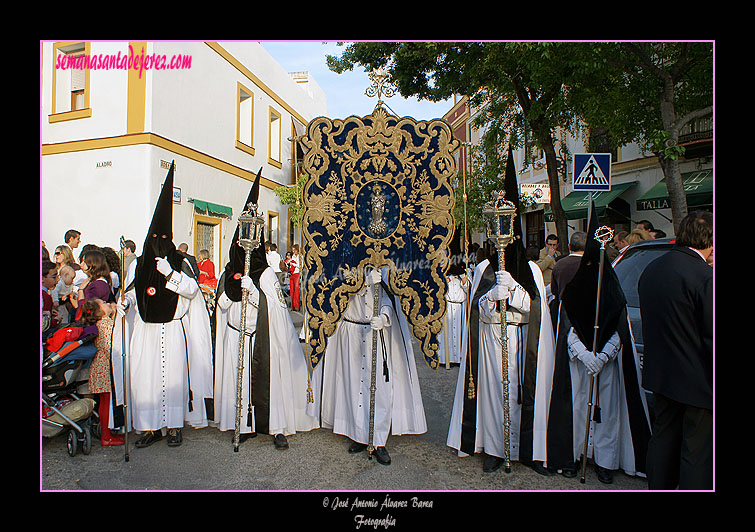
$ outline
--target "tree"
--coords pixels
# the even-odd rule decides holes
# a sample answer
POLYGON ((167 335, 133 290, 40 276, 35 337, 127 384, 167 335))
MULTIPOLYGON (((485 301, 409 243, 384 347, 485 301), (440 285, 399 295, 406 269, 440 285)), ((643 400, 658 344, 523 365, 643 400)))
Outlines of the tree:
POLYGON ((291 216, 291 220, 296 227, 300 226, 302 217, 304 210, 303 199, 303 189, 309 176, 305 173, 299 173, 296 183, 292 186, 283 185, 275 188, 273 191, 280 199, 282 204, 287 205, 291 216))
POLYGON ((666 180, 675 231, 688 211, 678 160, 684 153, 684 148, 678 145, 680 131, 689 122, 712 113, 713 92, 712 43, 701 42, 629 43, 597 43, 590 46, 585 62, 593 65, 590 75, 577 80, 571 88, 569 100, 585 123, 600 126, 609 136, 614 147, 636 141, 657 156, 666 180))
MULTIPOLYGON (((556 150, 555 131, 560 129, 572 130, 576 119, 567 101, 566 82, 572 78, 579 66, 573 55, 573 43, 535 43, 474 42, 451 43, 416 42, 394 43, 356 43, 348 45, 340 57, 328 56, 327 61, 331 70, 339 73, 361 64, 367 70, 382 67, 389 72, 399 92, 404 96, 415 96, 432 101, 439 101, 457 94, 467 95, 472 105, 481 110, 476 124, 486 126, 483 141, 488 177, 491 170, 498 180, 498 188, 502 188, 505 165, 505 154, 509 143, 514 149, 522 146, 528 136, 544 151, 549 184, 551 189, 551 206, 562 253, 568 253, 567 245, 568 239, 566 216, 561 206, 559 170, 564 166, 559 164, 556 150)), ((472 204, 476 211, 482 205, 472 204)), ((485 189, 491 185, 486 180, 485 189)))

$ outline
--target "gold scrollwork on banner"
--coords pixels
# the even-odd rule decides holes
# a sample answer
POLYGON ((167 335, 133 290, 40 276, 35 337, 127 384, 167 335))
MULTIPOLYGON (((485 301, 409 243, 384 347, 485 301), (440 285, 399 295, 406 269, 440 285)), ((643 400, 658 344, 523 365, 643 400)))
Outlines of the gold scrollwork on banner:
POLYGON ((371 115, 363 118, 352 116, 342 121, 321 117, 311 121, 302 143, 307 150, 303 168, 309 177, 304 189, 304 211, 302 227, 306 281, 308 324, 312 333, 312 365, 316 365, 325 352, 325 347, 348 303, 350 296, 363 288, 365 272, 369 267, 388 267, 388 286, 398 296, 413 333, 419 340, 426 361, 433 370, 437 368, 437 338, 445 308, 445 272, 448 266, 448 245, 454 233, 453 207, 456 199, 450 181, 457 169, 453 153, 460 146, 444 120, 416 121, 411 117, 397 118, 378 105, 371 115))

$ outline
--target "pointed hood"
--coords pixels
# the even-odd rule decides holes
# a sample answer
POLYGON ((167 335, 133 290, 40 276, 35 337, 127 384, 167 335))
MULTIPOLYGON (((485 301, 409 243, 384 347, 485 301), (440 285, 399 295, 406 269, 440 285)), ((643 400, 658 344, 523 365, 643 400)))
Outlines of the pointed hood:
MULTIPOLYGON (((600 259, 600 244, 595 237, 598 226, 598 219, 593 202, 585 249, 580 265, 574 277, 566 286, 562 298, 570 321, 581 341, 588 350, 593 348, 595 316, 600 259)), ((617 329, 619 319, 626 306, 626 299, 616 274, 609 260, 604 258, 600 306, 599 305, 598 334, 596 352, 601 351, 605 344, 617 329)))
POLYGON ((172 198, 174 178, 174 162, 172 162, 158 198, 152 220, 145 238, 142 255, 138 258, 135 276, 135 288, 139 312, 143 322, 164 323, 173 319, 179 295, 165 287, 166 279, 161 273, 157 271, 155 259, 159 257, 166 257, 173 269, 180 272, 183 258, 177 250, 172 239, 172 217, 173 203, 172 198))
POLYGON ((504 180, 504 190, 506 199, 512 202, 516 208, 513 225, 514 233, 514 240, 505 248, 505 268, 512 276, 529 294, 531 298, 537 297, 538 291, 526 253, 521 222, 518 184, 512 149, 509 145, 508 149, 506 170, 504 180))
MULTIPOLYGON (((241 285, 240 280, 244 273, 245 251, 238 243, 240 235, 240 225, 238 224, 229 248, 229 260, 225 268, 225 282, 224 289, 231 301, 241 301, 241 285)), ((258 247, 252 251, 250 258, 250 268, 249 275, 258 287, 259 279, 264 269, 268 267, 263 237, 258 247)), ((262 168, 260 168, 246 201, 242 208, 242 213, 251 205, 258 206, 259 194, 259 187, 262 168)))

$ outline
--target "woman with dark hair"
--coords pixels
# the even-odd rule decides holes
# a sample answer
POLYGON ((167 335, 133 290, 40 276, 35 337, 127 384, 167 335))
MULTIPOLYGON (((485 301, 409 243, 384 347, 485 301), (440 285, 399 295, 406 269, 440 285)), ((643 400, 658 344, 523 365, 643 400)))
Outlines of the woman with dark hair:
POLYGON ((116 294, 120 286, 121 280, 121 274, 120 270, 121 268, 119 255, 117 253, 112 247, 103 247, 99 249, 104 253, 110 272, 112 290, 113 294, 116 294))
POLYGON ((112 291, 112 280, 110 274, 110 270, 104 253, 98 249, 90 249, 82 253, 82 269, 87 275, 87 279, 79 288, 77 296, 73 301, 74 306, 78 308, 83 301, 97 298, 107 302, 115 301, 112 291))

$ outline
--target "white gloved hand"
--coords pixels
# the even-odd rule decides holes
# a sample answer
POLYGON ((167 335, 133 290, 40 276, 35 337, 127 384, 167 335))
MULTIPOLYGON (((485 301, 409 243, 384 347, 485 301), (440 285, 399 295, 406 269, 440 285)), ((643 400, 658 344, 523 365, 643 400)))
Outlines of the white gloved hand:
POLYGON ((155 257, 156 265, 156 269, 162 274, 167 277, 173 270, 170 264, 165 257, 155 257))
POLYGON ((382 281, 382 276, 380 270, 372 269, 366 276, 365 281, 367 285, 373 285, 378 284, 382 281))
POLYGON ((370 319, 370 324, 372 329, 378 331, 376 330, 381 330, 386 327, 387 323, 387 318, 383 315, 379 316, 375 316, 370 319))
POLYGON ((502 271, 496 271, 496 283, 505 287, 510 290, 512 290, 516 287, 516 283, 510 273, 504 270, 502 271))
POLYGON ((510 290, 501 284, 497 284, 489 291, 487 296, 489 300, 494 301, 500 301, 504 300, 508 298, 510 294, 510 290))
POLYGON ((251 290, 253 285, 253 283, 252 279, 248 276, 242 276, 241 281, 241 285, 242 289, 251 290))
POLYGON ((596 375, 600 372, 602 368, 606 361, 595 355, 590 351, 585 350, 576 356, 586 367, 589 375, 596 375))
POLYGON ((116 313, 121 317, 125 317, 127 311, 130 305, 130 301, 126 298, 124 298, 120 301, 116 302, 115 309, 116 307, 116 313))

